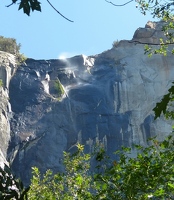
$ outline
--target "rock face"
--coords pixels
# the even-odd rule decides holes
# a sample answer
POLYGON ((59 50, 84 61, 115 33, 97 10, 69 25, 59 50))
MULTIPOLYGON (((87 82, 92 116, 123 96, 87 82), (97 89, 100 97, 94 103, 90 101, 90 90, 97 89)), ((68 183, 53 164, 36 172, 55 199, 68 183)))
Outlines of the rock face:
MULTIPOLYGON (((138 29, 135 33, 133 39, 129 41, 120 41, 117 46, 109 50, 98 55, 88 57, 81 55, 71 58, 63 60, 38 60, 28 59, 25 65, 20 66, 13 77, 11 79, 9 91, 10 103, 12 108, 13 116, 10 120, 11 139, 9 145, 7 157, 12 166, 13 171, 28 185, 31 177, 31 166, 38 166, 42 173, 48 168, 54 171, 62 171, 62 165, 63 151, 74 151, 77 141, 86 145, 86 151, 92 150, 93 146, 97 141, 101 141, 110 155, 122 146, 130 146, 134 143, 145 145, 147 144, 146 139, 157 134, 158 139, 163 139, 171 130, 170 122, 163 119, 153 120, 154 115, 152 111, 157 101, 158 103, 172 84, 174 71, 174 60, 172 55, 165 56, 155 55, 149 58, 144 53, 144 45, 134 41, 150 42, 152 35, 146 32, 156 32, 153 35, 153 42, 158 40, 162 33, 155 27, 160 27, 161 23, 155 23, 149 22, 144 29, 138 29)), ((1 152, 6 156, 7 143, 10 137, 8 130, 8 134, 1 152)), ((10 118, 3 116, 7 123, 10 118)), ((4 141, 4 133, 1 140, 4 141)))
POLYGON ((9 102, 9 84, 10 80, 14 73, 16 68, 15 58, 13 55, 3 52, 0 51, 0 79, 2 83, 2 84, 0 87, 0 166, 4 164, 2 163, 6 163, 6 159, 8 146, 10 139, 10 123, 9 123, 11 116, 12 118, 11 111, 11 106, 9 102))
POLYGON ((164 32, 161 31, 164 25, 166 25, 166 22, 161 22, 163 21, 156 23, 150 21, 148 22, 147 23, 144 28, 139 28, 135 31, 132 41, 142 43, 155 44, 159 44, 160 40, 160 38, 167 39, 164 35, 164 32))

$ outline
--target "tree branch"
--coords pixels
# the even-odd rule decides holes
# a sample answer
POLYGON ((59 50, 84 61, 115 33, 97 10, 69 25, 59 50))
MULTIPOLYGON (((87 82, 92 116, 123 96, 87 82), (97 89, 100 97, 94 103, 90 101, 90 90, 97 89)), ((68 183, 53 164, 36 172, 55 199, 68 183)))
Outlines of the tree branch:
POLYGON ((12 3, 6 6, 7 7, 9 7, 14 4, 13 1, 12 3))
POLYGON ((163 46, 164 45, 170 45, 174 44, 174 42, 172 42, 160 43, 162 44, 158 43, 159 44, 156 43, 140 42, 141 41, 131 40, 127 42, 131 43, 142 44, 153 45, 157 45, 155 46, 159 45, 163 46))
POLYGON ((66 17, 62 14, 53 6, 49 0, 47 0, 47 1, 52 8, 61 16, 65 19, 70 22, 75 22, 71 20, 66 17))
POLYGON ((11 1, 13 2, 5 7, 9 7, 16 3, 17 0, 15 1, 11 1))
POLYGON ((131 0, 123 4, 118 4, 118 5, 113 3, 113 2, 106 0, 105 0, 106 2, 112 4, 114 6, 124 6, 134 1, 135 0, 131 0))
POLYGON ((5 7, 9 7, 17 2, 19 0, 13 0, 11 1, 13 2, 5 7))

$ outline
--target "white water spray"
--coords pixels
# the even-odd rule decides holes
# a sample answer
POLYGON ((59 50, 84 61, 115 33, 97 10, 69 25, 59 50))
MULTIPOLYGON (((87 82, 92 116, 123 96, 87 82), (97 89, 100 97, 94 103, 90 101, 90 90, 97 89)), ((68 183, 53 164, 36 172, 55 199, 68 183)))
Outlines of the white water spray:
POLYGON ((40 82, 42 83, 44 87, 44 91, 48 94, 49 94, 49 84, 50 78, 49 74, 46 74, 45 79, 40 82))

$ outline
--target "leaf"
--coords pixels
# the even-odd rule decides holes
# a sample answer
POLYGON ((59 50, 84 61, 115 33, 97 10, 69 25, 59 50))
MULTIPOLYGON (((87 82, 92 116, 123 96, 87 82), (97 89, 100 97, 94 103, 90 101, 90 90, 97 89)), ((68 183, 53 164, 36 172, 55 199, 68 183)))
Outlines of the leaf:
POLYGON ((29 187, 25 189, 21 195, 20 199, 18 200, 24 200, 24 197, 26 197, 28 192, 30 189, 30 187, 29 187))
POLYGON ((37 11, 41 11, 41 9, 40 2, 36 0, 30 0, 30 4, 32 11, 37 10, 37 11))
POLYGON ((21 0, 21 2, 20 2, 18 10, 23 9, 23 12, 29 16, 30 14, 30 10, 35 11, 33 10, 41 11, 41 9, 40 2, 37 0, 21 0))
POLYGON ((34 0, 35 4, 35 10, 40 11, 41 11, 41 9, 40 2, 36 0, 34 0))
POLYGON ((76 178, 76 181, 78 185, 81 185, 83 181, 83 177, 79 174, 76 178))
POLYGON ((155 119, 159 117, 161 117, 159 116, 163 113, 166 114, 167 107, 169 104, 169 103, 173 98, 172 94, 173 96, 174 94, 174 85, 168 90, 169 92, 165 95, 163 96, 162 100, 158 103, 156 105, 154 109, 153 110, 155 113, 155 119))
POLYGON ((21 2, 19 6, 18 10, 23 9, 23 12, 27 14, 29 17, 30 13, 30 6, 28 0, 21 0, 21 2))
POLYGON ((168 183, 168 185, 170 188, 174 189, 174 184, 170 183, 168 183))

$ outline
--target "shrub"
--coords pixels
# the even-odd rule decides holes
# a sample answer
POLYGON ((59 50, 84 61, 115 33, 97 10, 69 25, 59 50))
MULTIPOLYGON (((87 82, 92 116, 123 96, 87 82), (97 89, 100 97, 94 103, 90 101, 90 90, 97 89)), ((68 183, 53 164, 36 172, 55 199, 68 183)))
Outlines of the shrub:
POLYGON ((114 41, 112 45, 113 47, 117 47, 119 43, 119 40, 115 40, 117 41, 114 41))
POLYGON ((26 58, 23 54, 20 53, 20 49, 21 45, 20 43, 18 44, 17 45, 16 39, 12 38, 6 38, 2 36, 0 36, 0 51, 4 51, 12 54, 16 56, 17 65, 18 64, 25 62, 26 58))
POLYGON ((54 87, 57 93, 58 97, 60 97, 64 94, 64 90, 62 85, 59 80, 55 80, 54 87))
POLYGON ((14 55, 16 55, 18 52, 19 54, 19 52, 21 45, 16 43, 16 39, 12 38, 6 38, 2 36, 0 36, 0 50, 3 51, 10 53, 14 55))
POLYGON ((0 80, 0 87, 4 86, 3 85, 3 82, 1 78, 0 80))

